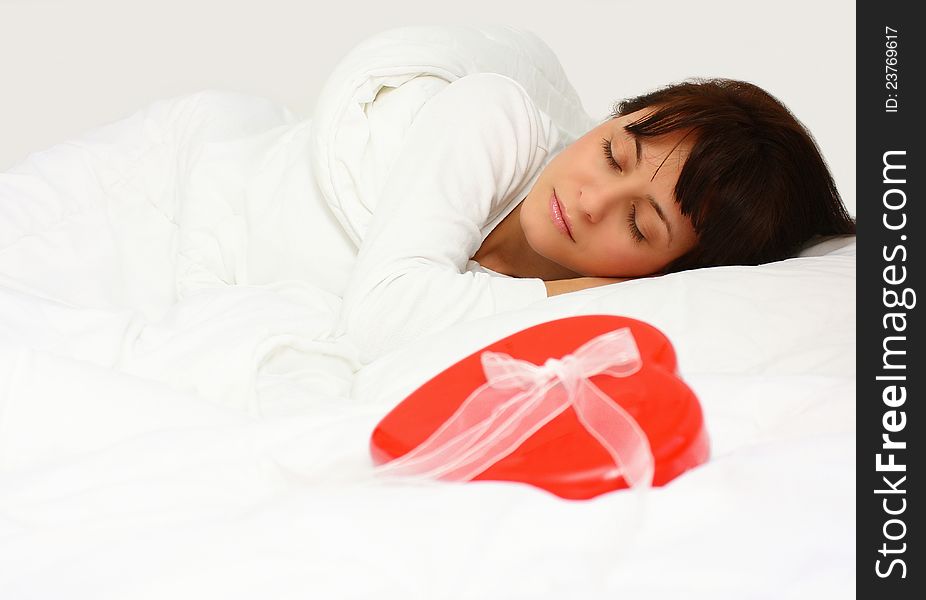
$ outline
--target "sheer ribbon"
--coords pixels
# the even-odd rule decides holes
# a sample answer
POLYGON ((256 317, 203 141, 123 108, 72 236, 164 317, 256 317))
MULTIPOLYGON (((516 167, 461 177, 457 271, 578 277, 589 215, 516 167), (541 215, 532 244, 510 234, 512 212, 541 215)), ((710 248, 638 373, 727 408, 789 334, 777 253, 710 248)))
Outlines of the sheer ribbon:
POLYGON ((588 380, 591 376, 602 374, 617 377, 627 377, 638 371, 642 364, 637 346, 629 328, 621 328, 593 338, 573 353, 560 359, 549 359, 541 366, 513 358, 505 354, 486 351, 480 356, 487 382, 472 393, 449 419, 427 439, 407 454, 377 468, 377 473, 402 476, 459 481, 470 480, 513 452, 532 435, 571 406, 579 421, 610 455, 616 467, 608 476, 622 476, 630 487, 649 486, 653 477, 654 462, 647 437, 634 419, 618 404, 588 380))

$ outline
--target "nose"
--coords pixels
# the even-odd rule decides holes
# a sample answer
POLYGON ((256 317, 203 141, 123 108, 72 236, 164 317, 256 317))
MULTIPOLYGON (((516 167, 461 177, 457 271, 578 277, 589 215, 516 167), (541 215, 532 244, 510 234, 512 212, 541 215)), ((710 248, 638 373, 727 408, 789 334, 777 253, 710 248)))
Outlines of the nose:
POLYGON ((581 212, 581 216, 591 223, 597 223, 604 219, 610 212, 622 206, 629 196, 627 186, 617 182, 606 182, 608 183, 589 184, 581 188, 577 206, 581 212))

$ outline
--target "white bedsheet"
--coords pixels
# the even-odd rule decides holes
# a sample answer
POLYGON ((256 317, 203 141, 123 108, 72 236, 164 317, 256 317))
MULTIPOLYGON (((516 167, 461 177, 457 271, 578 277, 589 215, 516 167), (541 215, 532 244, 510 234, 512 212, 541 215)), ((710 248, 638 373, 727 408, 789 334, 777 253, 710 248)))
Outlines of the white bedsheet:
MULTIPOLYGON (((345 116, 320 106, 319 122, 302 122, 264 99, 212 92, 161 102, 125 120, 39 154, 0 177, 0 587, 1 598, 614 598, 845 598, 854 593, 854 265, 854 244, 849 239, 772 266, 707 270, 627 283, 551 299, 530 309, 479 321, 415 342, 356 372, 355 351, 331 334, 341 302, 337 292, 351 260, 352 236, 322 238, 335 217, 327 204, 364 194, 347 176, 362 166, 339 153, 341 172, 314 162, 321 133, 345 116), (512 331, 559 316, 599 312, 623 314, 651 321, 675 342, 682 374, 701 398, 714 447, 713 461, 644 496, 617 492, 586 502, 569 502, 523 485, 500 483, 408 485, 372 479, 367 447, 370 431, 395 402, 446 365, 512 331), (328 222, 304 235, 310 215, 328 222), (331 251, 322 267, 315 258, 319 246, 331 251)), ((364 48, 390 48, 389 60, 401 65, 401 39, 420 58, 422 46, 460 38, 491 56, 501 42, 524 48, 524 34, 495 30, 482 41, 471 30, 424 29, 392 33, 364 48)), ((570 87, 536 47, 512 63, 546 74, 556 90, 570 87)), ((332 76, 325 98, 369 92, 350 70, 332 76)), ((434 52, 433 76, 457 77, 452 64, 434 52)))

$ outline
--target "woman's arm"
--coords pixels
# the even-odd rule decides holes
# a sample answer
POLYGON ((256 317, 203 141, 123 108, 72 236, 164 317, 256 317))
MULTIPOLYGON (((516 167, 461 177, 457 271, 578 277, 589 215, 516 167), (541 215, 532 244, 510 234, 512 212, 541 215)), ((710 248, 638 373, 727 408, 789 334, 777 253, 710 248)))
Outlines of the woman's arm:
POLYGON ((624 278, 583 277, 582 277, 578 278, 550 281, 544 281, 548 296, 553 296, 565 293, 626 281, 628 280, 624 278))
POLYGON ((403 146, 384 182, 344 298, 341 329, 360 349, 363 363, 400 344, 460 322, 522 307, 547 296, 543 280, 501 277, 466 271, 467 263, 483 243, 481 229, 510 204, 525 195, 532 175, 540 170, 558 136, 549 119, 536 108, 524 90, 515 81, 496 74, 476 74, 452 82, 424 105, 407 133, 403 146))

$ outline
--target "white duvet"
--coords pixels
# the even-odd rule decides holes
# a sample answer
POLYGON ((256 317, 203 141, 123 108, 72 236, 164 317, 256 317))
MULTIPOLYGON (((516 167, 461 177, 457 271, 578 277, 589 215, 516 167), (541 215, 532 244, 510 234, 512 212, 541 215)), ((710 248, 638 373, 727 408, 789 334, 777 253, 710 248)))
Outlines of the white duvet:
POLYGON ((799 257, 771 265, 700 270, 566 295, 422 339, 365 366, 333 332, 356 241, 375 205, 375 187, 415 110, 451 80, 484 69, 516 78, 564 130, 577 134, 591 123, 550 50, 531 35, 505 28, 416 28, 386 32, 364 43, 342 62, 325 87, 313 120, 303 120, 265 100, 217 91, 159 102, 129 118, 38 154, 0 176, 0 598, 25 598, 662 598, 833 598, 854 595, 855 246, 852 238, 819 243, 799 257), (646 494, 614 493, 586 502, 568 502, 526 486, 504 483, 409 485, 374 480, 367 448, 370 431, 388 410, 428 377, 487 343, 529 325, 561 316, 591 313, 623 314, 649 321, 667 333, 678 351, 681 373, 702 401, 714 450, 710 463, 646 494), (399 105, 376 104, 412 80, 399 105))

